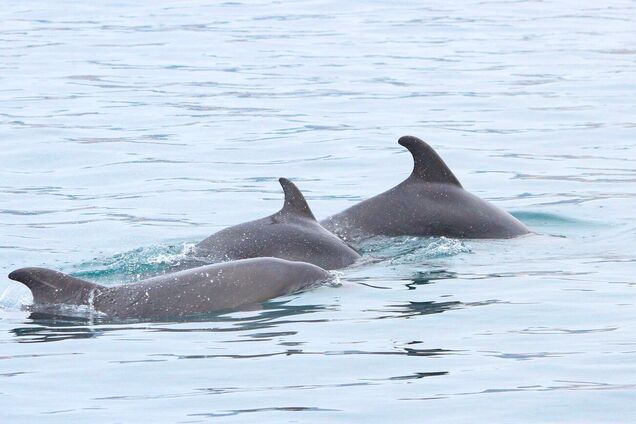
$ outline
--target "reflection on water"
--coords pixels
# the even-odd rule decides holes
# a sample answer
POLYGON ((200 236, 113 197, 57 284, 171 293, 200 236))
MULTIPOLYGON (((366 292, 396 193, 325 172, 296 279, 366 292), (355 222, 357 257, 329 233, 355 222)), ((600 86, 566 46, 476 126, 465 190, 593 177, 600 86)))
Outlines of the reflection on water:
POLYGON ((387 305, 387 308, 378 312, 389 312, 390 314, 377 317, 377 319, 392 318, 404 318, 416 316, 441 313, 448 310, 459 307, 463 304, 457 301, 445 302, 437 302, 429 301, 427 302, 408 302, 404 304, 396 305, 387 305))
POLYGON ((259 412, 277 411, 294 412, 328 412, 339 411, 334 409, 326 409, 314 407, 301 407, 297 406, 295 407, 274 407, 268 408, 248 409, 234 410, 226 411, 218 413, 210 413, 192 414, 189 416, 214 417, 222 417, 233 416, 241 414, 259 412))
MULTIPOLYGON (((161 327, 157 321, 148 321, 148 326, 144 326, 143 321, 137 320, 118 320, 114 322, 106 317, 63 316, 57 310, 53 313, 37 312, 31 313, 27 324, 31 326, 15 328, 10 331, 22 341, 30 343, 59 341, 68 339, 98 337, 111 331, 134 330, 140 330, 152 332, 248 332, 277 327, 284 324, 303 322, 321 322, 304 316, 329 309, 327 305, 288 305, 286 301, 271 301, 263 304, 261 310, 253 312, 219 313, 213 313, 197 315, 169 322, 175 324, 180 322, 187 323, 204 323, 213 327, 181 327, 176 328, 168 327, 161 327), (135 325, 130 328, 126 325, 135 325)), ((249 335, 254 338, 259 338, 263 335, 259 333, 249 335)), ((286 333, 271 333, 280 335, 286 333)))
POLYGON ((408 133, 430 142, 468 190, 512 212, 535 233, 515 240, 456 240, 441 238, 373 238, 356 244, 365 259, 339 274, 340 283, 264 303, 260 309, 161 322, 112 322, 90 313, 84 319, 30 312, 28 291, 15 282, 0 278, 0 382, 0 406, 4 423, 210 422, 418 422, 424 417, 446 422, 554 422, 635 422, 634 324, 635 156, 633 89, 635 5, 631 2, 587 3, 517 1, 479 2, 248 2, 102 2, 89 4, 32 1, 4 3, 0 39, 0 274, 25 266, 46 266, 106 285, 132 282, 184 262, 191 245, 224 227, 271 214, 281 207, 277 177, 292 178, 304 192, 317 217, 324 218, 396 185, 411 173, 412 158, 396 141, 408 133))
POLYGON ((422 271, 416 272, 414 277, 412 277, 410 282, 405 285, 409 290, 415 290, 417 286, 431 284, 437 281, 442 280, 458 278, 459 276, 455 272, 443 270, 431 270, 429 271, 422 271))

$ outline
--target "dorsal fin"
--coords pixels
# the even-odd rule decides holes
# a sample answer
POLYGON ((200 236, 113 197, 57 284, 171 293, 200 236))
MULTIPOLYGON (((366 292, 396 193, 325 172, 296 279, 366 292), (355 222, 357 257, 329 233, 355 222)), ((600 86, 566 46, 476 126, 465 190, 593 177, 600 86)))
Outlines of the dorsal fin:
POLYGON ((399 144, 407 148, 412 154, 414 161, 414 168, 410 178, 416 178, 427 182, 436 183, 444 183, 453 184, 462 187, 459 181, 438 154, 425 142, 417 137, 409 136, 403 136, 398 141, 399 144))
POLYGON ((314 220, 316 219, 312 212, 303 195, 293 182, 285 178, 279 178, 279 182, 284 190, 285 199, 283 208, 276 214, 279 216, 299 216, 314 220))
POLYGON ((87 305, 91 296, 91 292, 104 287, 49 269, 32 267, 33 268, 21 268, 10 273, 8 277, 25 285, 31 290, 35 303, 48 304, 56 304, 87 305))

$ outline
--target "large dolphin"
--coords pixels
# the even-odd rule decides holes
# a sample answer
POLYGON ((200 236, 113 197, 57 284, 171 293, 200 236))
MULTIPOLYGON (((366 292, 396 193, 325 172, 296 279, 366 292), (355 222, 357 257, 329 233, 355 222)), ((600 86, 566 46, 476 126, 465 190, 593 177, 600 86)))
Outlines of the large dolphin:
POLYGON ((205 266, 152 278, 140 282, 110 287, 95 284, 55 271, 43 268, 21 268, 10 273, 9 278, 24 284, 31 290, 35 304, 54 305, 79 305, 88 306, 110 318, 121 319, 144 319, 173 318, 215 311, 231 310, 260 303, 275 297, 298 291, 331 278, 328 272, 312 264, 288 261, 276 258, 256 258, 205 266))
POLYGON ((409 150, 414 160, 414 168, 410 176, 401 183, 387 191, 357 204, 320 222, 323 226, 346 240, 353 240, 375 235, 396 236, 444 236, 456 238, 494 239, 515 237, 529 233, 528 229, 518 220, 503 210, 463 189, 461 184, 437 153, 425 142, 413 136, 403 136, 397 142, 409 150))
POLYGON ((280 178, 279 181, 284 191, 285 198, 283 208, 271 216, 233 226, 217 232, 196 245, 192 254, 197 261, 214 262, 266 256, 311 263, 326 269, 336 269, 346 267, 360 258, 359 254, 336 236, 324 228, 318 223, 300 190, 288 179, 280 178))

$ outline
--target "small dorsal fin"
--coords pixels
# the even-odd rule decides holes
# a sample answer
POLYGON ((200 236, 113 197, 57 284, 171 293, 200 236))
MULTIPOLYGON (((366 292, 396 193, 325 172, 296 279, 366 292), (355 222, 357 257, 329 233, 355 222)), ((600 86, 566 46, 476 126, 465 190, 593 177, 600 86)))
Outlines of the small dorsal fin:
POLYGON ((291 215, 304 217, 309 219, 316 220, 301 191, 297 188, 295 184, 288 179, 284 178, 279 178, 279 182, 284 190, 285 199, 283 208, 276 214, 280 216, 287 216, 291 215))
POLYGON ((459 181, 438 154, 425 142, 417 137, 409 136, 403 136, 398 141, 399 144, 407 148, 412 154, 414 161, 414 168, 410 178, 416 178, 428 182, 453 184, 462 187, 459 181))
POLYGON ((35 303, 48 304, 57 304, 61 303, 75 305, 87 305, 92 292, 103 287, 50 269, 33 267, 31 268, 21 268, 10 273, 8 277, 25 285, 31 290, 35 303))

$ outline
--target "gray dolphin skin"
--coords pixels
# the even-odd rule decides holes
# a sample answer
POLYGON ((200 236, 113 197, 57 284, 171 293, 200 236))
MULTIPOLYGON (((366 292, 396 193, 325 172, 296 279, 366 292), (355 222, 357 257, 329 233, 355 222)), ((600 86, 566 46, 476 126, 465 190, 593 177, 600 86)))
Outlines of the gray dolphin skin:
POLYGON ((410 176, 400 184, 383 193, 359 203, 320 222, 324 227, 346 240, 354 240, 374 235, 395 236, 443 236, 455 238, 496 239, 512 238, 530 233, 524 224, 503 210, 463 189, 461 184, 441 158, 427 143, 413 136, 403 136, 397 142, 409 150, 414 160, 414 169, 410 176))
POLYGON ((257 304, 270 299, 311 287, 321 282, 331 279, 331 275, 326 271, 312 264, 288 261, 276 258, 255 258, 205 266, 149 279, 136 283, 107 287, 88 282, 56 271, 43 268, 21 268, 10 273, 8 278, 23 283, 31 290, 35 304, 58 305, 85 305, 105 314, 109 318, 128 319, 173 318, 216 311, 226 311, 257 304))
POLYGON ((319 224, 300 190, 288 179, 280 178, 279 181, 284 191, 285 198, 283 208, 273 215, 227 228, 212 235, 196 245, 192 254, 198 260, 213 262, 268 256, 290 260, 308 262, 328 270, 346 267, 360 258, 359 254, 340 239, 319 224))

